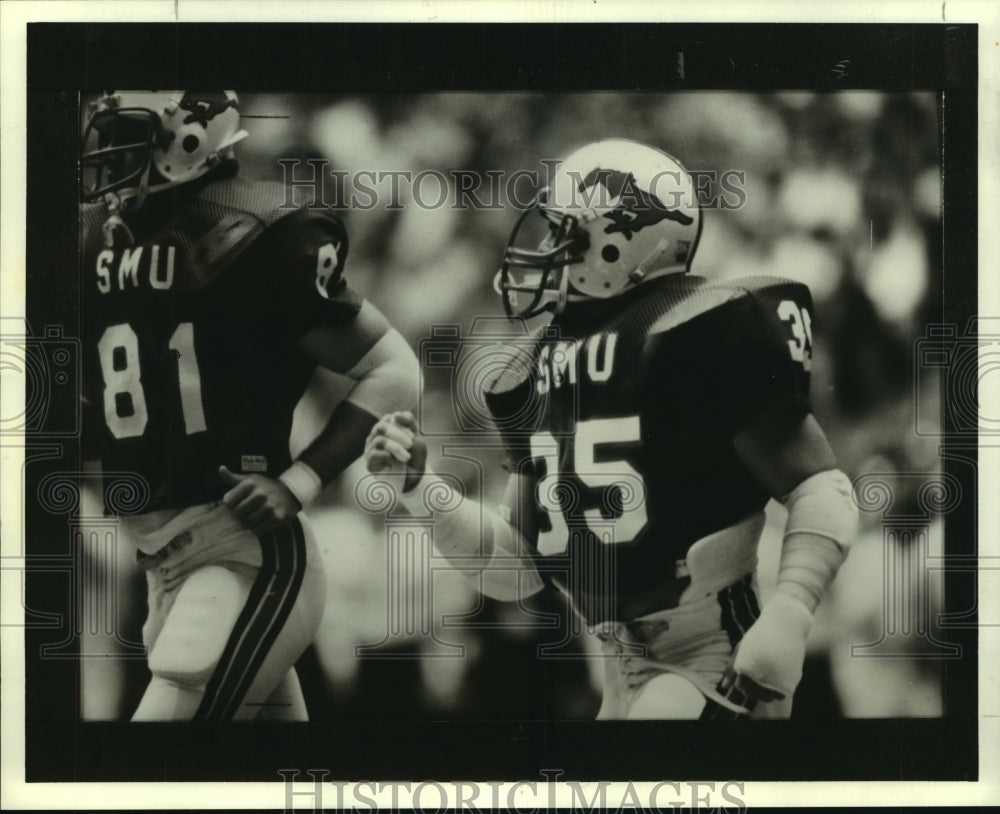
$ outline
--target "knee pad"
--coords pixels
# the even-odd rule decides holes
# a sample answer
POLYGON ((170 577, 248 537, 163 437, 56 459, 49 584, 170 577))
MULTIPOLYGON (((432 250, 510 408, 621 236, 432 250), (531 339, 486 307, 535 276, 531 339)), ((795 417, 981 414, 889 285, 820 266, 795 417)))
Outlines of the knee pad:
POLYGON ((217 566, 209 566, 197 570, 187 577, 178 594, 149 655, 149 667, 154 676, 188 686, 203 686, 220 660, 230 634, 246 600, 249 588, 248 580, 230 570, 217 566))

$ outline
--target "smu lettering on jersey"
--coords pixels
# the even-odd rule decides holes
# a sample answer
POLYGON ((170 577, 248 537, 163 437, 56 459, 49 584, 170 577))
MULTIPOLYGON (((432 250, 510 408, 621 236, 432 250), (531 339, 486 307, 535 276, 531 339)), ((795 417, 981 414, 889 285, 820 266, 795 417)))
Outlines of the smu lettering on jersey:
POLYGON ((622 621, 675 606, 689 579, 676 568, 692 543, 761 510, 770 497, 737 458, 733 437, 762 411, 785 411, 793 417, 807 414, 811 352, 811 300, 806 286, 778 278, 750 278, 719 283, 687 275, 663 277, 613 301, 581 303, 555 321, 560 339, 538 341, 521 365, 510 364, 493 384, 486 398, 505 443, 512 468, 537 480, 535 498, 539 532, 535 545, 540 570, 567 593, 587 622, 622 621))
POLYGON ((135 239, 131 246, 105 247, 102 232, 105 213, 101 204, 83 206, 83 265, 81 302, 84 331, 84 455, 102 459, 104 470, 136 472, 148 481, 151 496, 144 510, 176 508, 217 500, 224 492, 217 469, 224 464, 232 471, 277 475, 290 464, 288 441, 294 409, 315 367, 297 348, 297 341, 317 324, 345 324, 354 318, 361 305, 342 277, 348 242, 342 224, 331 212, 315 209, 280 210, 284 187, 229 177, 208 179, 153 196, 127 221, 135 239))

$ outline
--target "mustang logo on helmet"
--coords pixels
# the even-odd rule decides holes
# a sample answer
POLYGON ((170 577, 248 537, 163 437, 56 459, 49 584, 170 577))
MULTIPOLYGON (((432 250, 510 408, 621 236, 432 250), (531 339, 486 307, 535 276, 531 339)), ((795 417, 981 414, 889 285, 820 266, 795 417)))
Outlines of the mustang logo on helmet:
MULTIPOLYGON (((635 209, 616 209, 603 215, 613 222, 603 230, 607 234, 622 233, 629 241, 635 233, 648 226, 656 224, 663 220, 672 220, 684 225, 691 225, 695 221, 691 217, 677 210, 669 210, 653 196, 648 196, 648 202, 635 209)), ((645 193, 640 193, 645 197, 645 193)))
POLYGON ((654 225, 666 219, 674 221, 686 226, 694 223, 693 218, 676 209, 670 209, 654 195, 639 188, 635 177, 631 172, 623 173, 618 171, 596 168, 589 172, 578 187, 578 191, 582 192, 597 184, 602 184, 619 204, 628 204, 614 209, 603 215, 613 222, 602 230, 607 234, 622 233, 627 240, 631 240, 634 234, 648 226, 654 225))
POLYGON ((222 93, 192 95, 189 91, 179 103, 179 107, 189 112, 188 116, 184 118, 183 124, 197 123, 207 130, 210 121, 231 107, 238 111, 239 107, 237 100, 228 98, 222 93))

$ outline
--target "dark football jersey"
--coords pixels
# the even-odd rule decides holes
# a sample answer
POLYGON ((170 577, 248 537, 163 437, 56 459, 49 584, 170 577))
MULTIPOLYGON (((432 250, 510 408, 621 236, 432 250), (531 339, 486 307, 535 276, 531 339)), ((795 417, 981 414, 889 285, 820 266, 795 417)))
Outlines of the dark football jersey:
POLYGON ((108 248, 101 233, 106 214, 102 204, 85 205, 81 211, 83 251, 81 302, 84 348, 85 456, 101 458, 105 471, 136 472, 148 481, 150 496, 143 510, 183 507, 218 499, 225 491, 217 472, 224 463, 232 472, 278 474, 290 464, 288 445, 293 411, 315 367, 297 348, 298 340, 317 324, 344 324, 354 318, 361 304, 342 278, 348 243, 340 220, 321 209, 280 209, 286 192, 282 186, 226 177, 205 180, 153 195, 127 220, 135 242, 108 248))
POLYGON ((518 363, 512 362, 491 386, 486 400, 504 439, 512 469, 536 479, 535 510, 540 529, 535 547, 539 569, 566 592, 589 623, 627 619, 675 606, 689 580, 678 567, 692 543, 762 509, 770 497, 737 458, 733 439, 761 411, 786 411, 792 418, 807 414, 811 350, 811 300, 806 286, 774 277, 715 282, 692 276, 670 275, 650 282, 615 300, 577 304, 554 321, 518 363))

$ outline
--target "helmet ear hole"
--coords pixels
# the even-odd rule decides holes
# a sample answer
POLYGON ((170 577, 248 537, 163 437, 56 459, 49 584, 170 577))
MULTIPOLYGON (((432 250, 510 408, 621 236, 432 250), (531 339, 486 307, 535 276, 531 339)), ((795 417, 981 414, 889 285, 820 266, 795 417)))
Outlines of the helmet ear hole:
POLYGON ((197 150, 200 144, 200 141, 197 136, 191 134, 184 137, 182 144, 183 149, 188 153, 192 153, 197 150))
POLYGON ((603 260, 608 263, 616 262, 620 256, 620 252, 616 245, 610 244, 603 246, 601 254, 603 260))

